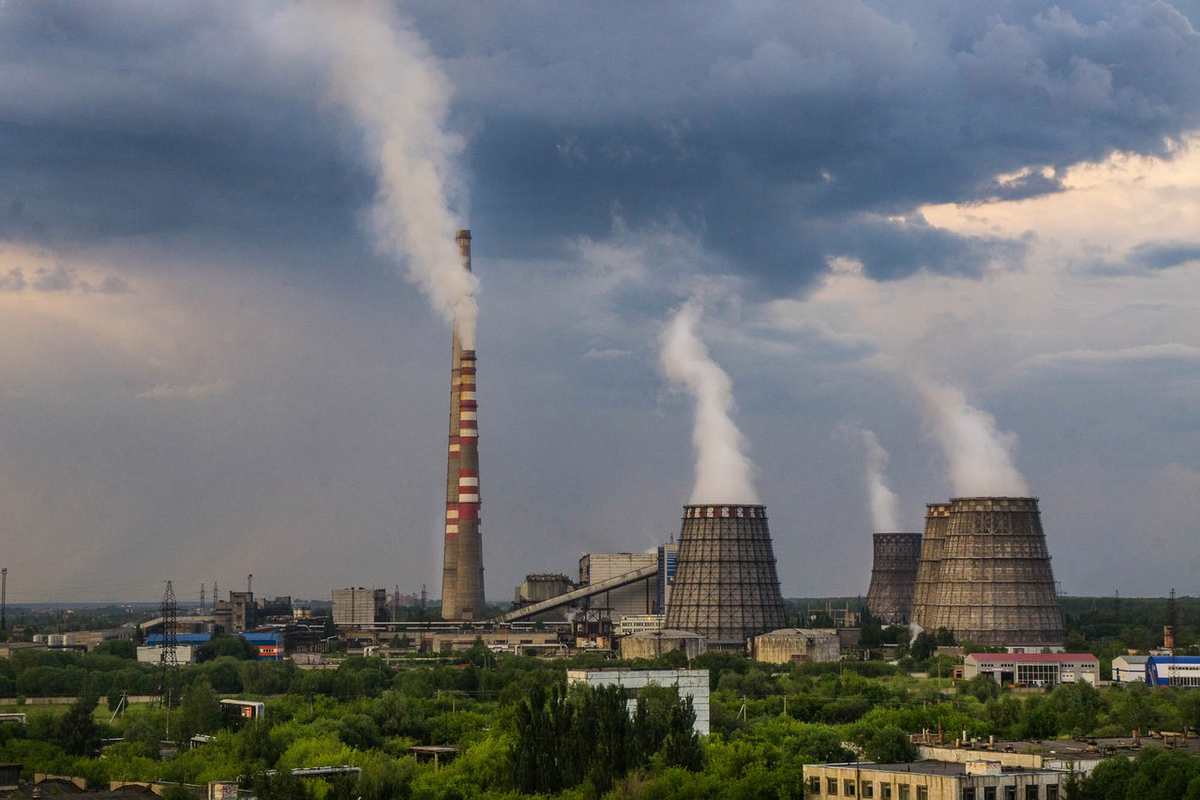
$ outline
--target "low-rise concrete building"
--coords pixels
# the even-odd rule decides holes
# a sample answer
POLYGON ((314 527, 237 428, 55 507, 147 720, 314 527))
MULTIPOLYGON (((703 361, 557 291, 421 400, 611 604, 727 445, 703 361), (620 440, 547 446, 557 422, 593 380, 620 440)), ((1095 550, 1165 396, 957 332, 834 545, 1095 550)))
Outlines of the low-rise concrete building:
POLYGON ((863 798, 867 800, 1061 800, 1060 788, 1068 775, 1064 771, 1001 765, 999 761, 974 760, 963 762, 925 760, 911 763, 877 764, 866 762, 806 765, 802 768, 807 798, 863 798))
POLYGON ((794 628, 784 628, 754 637, 751 644, 751 652, 753 660, 768 663, 783 664, 807 661, 820 662, 837 662, 841 656, 841 646, 838 634, 829 630, 794 628))
POLYGON ((619 641, 620 654, 623 659, 633 659, 637 658, 656 659, 676 651, 682 652, 689 661, 707 651, 707 640, 701 635, 691 632, 671 630, 652 630, 622 637, 619 641))
POLYGON ((622 688, 631 714, 635 711, 637 698, 641 690, 650 685, 677 687, 681 699, 690 696, 696 716, 693 728, 698 734, 707 735, 710 730, 710 691, 708 670, 567 670, 568 685, 581 683, 591 686, 605 686, 616 685, 622 688))
POLYGON ((492 651, 499 652, 521 653, 529 650, 541 653, 565 651, 565 646, 560 642, 558 634, 554 631, 512 630, 494 631, 438 632, 432 635, 432 649, 439 653, 459 652, 468 650, 480 641, 492 651))
POLYGON ((964 659, 964 678, 969 680, 980 674, 989 674, 1001 685, 1036 687, 1052 687, 1061 683, 1084 682, 1095 685, 1099 678, 1099 662, 1095 655, 1084 653, 977 653, 967 655, 964 659))
POLYGON ((1146 663, 1150 657, 1143 655, 1126 655, 1117 657, 1112 660, 1112 681, 1116 683, 1130 684, 1135 683, 1144 683, 1146 679, 1146 663))

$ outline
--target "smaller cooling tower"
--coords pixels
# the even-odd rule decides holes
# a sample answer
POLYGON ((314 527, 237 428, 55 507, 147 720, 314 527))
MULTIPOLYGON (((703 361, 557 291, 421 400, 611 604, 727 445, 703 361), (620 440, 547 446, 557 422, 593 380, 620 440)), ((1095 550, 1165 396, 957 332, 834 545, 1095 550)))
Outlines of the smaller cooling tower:
POLYGON ((921 533, 876 533, 873 538, 874 544, 874 555, 871 581, 867 596, 867 608, 873 616, 885 624, 903 624, 910 620, 921 551, 922 537, 921 533))
POLYGON ((783 605, 765 507, 760 505, 692 505, 684 508, 675 576, 663 628, 693 632, 704 636, 710 646, 720 649, 744 649, 749 638, 785 626, 783 605))
POLYGON ((933 589, 922 619, 915 620, 926 629, 945 627, 953 631, 958 640, 988 646, 1060 647, 1064 636, 1062 616, 1036 497, 975 497, 952 499, 941 548, 937 584, 933 589))
POLYGON ((910 621, 924 628, 928 628, 927 619, 929 606, 940 576, 941 556, 949 514, 949 503, 932 503, 927 505, 926 521, 914 591, 910 621))

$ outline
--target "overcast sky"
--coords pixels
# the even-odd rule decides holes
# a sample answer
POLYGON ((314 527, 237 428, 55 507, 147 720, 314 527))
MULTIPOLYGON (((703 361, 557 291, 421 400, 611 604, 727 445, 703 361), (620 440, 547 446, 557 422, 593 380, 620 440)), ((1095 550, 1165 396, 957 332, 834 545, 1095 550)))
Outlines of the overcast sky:
POLYGON ((576 572, 581 553, 647 550, 675 533, 693 485, 692 401, 665 379, 658 349, 664 327, 688 300, 703 311, 696 330, 730 380, 757 493, 767 506, 785 596, 865 595, 870 572, 873 485, 891 488, 898 528, 921 530, 925 503, 949 499, 963 483, 929 386, 961 400, 1039 498, 1056 576, 1068 594, 1195 594, 1200 565, 1200 10, 1200 2, 1037 2, 427 2, 367 10, 372 27, 345 25, 336 4, 0 2, 0 564, 9 567, 9 602, 159 598, 166 578, 183 600, 196 600, 201 583, 239 589, 252 571, 256 593, 319 597, 347 584, 439 593, 451 330, 423 294, 404 244, 382 242, 377 207, 388 157, 379 130, 435 149, 445 171, 447 209, 472 230, 477 277, 482 524, 488 598, 507 599, 526 572, 576 572), (388 51, 364 83, 347 88, 338 71, 381 42, 388 51))

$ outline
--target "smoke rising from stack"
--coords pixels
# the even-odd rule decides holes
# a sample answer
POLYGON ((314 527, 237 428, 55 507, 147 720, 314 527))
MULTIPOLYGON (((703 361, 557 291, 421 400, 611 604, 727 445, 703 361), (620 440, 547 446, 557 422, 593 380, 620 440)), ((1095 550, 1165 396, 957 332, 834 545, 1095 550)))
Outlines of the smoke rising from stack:
POLYGON ((302 36, 308 47, 320 42, 328 49, 329 100, 346 110, 362 130, 365 155, 376 175, 377 191, 371 217, 377 249, 405 260, 408 280, 418 285, 436 311, 455 327, 465 349, 475 348, 478 279, 461 267, 454 234, 461 226, 451 206, 452 195, 463 194, 455 160, 463 148, 463 139, 445 128, 452 88, 421 37, 380 2, 339 4, 309 3, 292 6, 279 23, 285 39, 302 36))
POLYGON ((1027 483, 1013 463, 1013 454, 1019 438, 1014 434, 999 431, 992 415, 969 404, 963 391, 948 385, 924 381, 917 385, 930 417, 930 427, 941 445, 948 461, 950 479, 956 496, 1025 497, 1030 494, 1027 483))
POLYGON ((660 337, 660 359, 663 371, 669 381, 686 389, 695 399, 695 418, 692 438, 696 456, 696 478, 690 504, 721 503, 756 505, 759 501, 752 481, 753 465, 745 451, 746 441, 730 417, 734 404, 731 378, 710 356, 707 348, 696 331, 702 312, 699 304, 694 299, 684 304, 667 325, 660 337))

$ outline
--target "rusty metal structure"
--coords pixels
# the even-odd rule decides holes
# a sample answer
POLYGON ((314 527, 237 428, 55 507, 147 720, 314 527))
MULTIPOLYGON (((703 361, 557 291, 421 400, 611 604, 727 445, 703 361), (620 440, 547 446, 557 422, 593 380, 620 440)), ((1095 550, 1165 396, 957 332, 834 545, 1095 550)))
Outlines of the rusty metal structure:
POLYGON ((765 507, 760 505, 706 505, 686 505, 682 522, 675 577, 664 623, 665 629, 693 632, 705 637, 710 649, 745 649, 750 637, 784 627, 785 622, 783 604, 765 507))
MULTIPOLYGON (((484 615, 484 593, 482 547, 480 527, 480 505, 476 384, 476 355, 474 350, 463 349, 457 329, 453 336, 451 402, 450 408, 442 594, 442 617, 448 620, 478 620, 484 615)), ((471 233, 467 230, 459 230, 456 237, 464 270, 471 271, 471 233)))
POLYGON ((867 608, 873 616, 885 624, 903 624, 910 620, 922 546, 922 535, 918 533, 876 533, 873 537, 874 551, 872 575, 866 600, 867 608))
POLYGON ((1064 635, 1061 605, 1056 589, 1037 499, 1026 497, 973 497, 951 499, 944 518, 944 534, 940 522, 933 526, 941 541, 931 552, 932 561, 921 565, 932 577, 926 603, 914 608, 913 622, 925 629, 949 628, 959 640, 987 646, 1061 647, 1064 635))
POLYGON ((937 584, 946 529, 949 516, 949 503, 927 503, 927 512, 910 615, 910 621, 916 623, 921 619, 926 618, 937 584))

